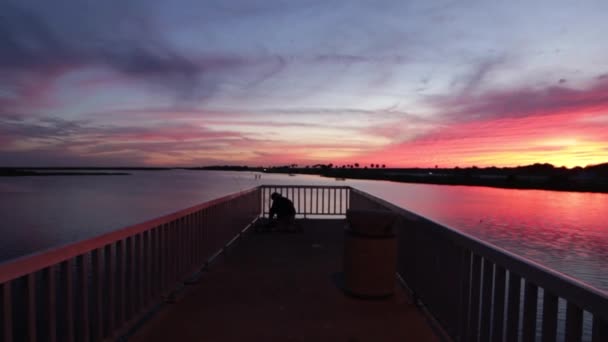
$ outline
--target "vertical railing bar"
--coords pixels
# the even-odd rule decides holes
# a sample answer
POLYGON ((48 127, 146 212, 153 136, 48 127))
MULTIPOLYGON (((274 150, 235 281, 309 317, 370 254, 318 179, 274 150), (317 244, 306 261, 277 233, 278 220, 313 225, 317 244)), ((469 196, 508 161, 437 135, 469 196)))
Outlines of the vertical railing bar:
POLYGON ((186 216, 186 224, 185 228, 186 234, 186 238, 185 243, 186 241, 185 256, 186 257, 185 261, 187 273, 191 271, 193 263, 192 256, 193 255, 192 250, 193 250, 192 245, 194 241, 193 237, 193 233, 192 226, 193 228, 192 220, 193 222, 193 217, 191 214, 186 216))
POLYGON ((326 190, 328 190, 324 187, 320 187, 321 195, 321 203, 320 214, 325 216, 326 212, 327 203, 326 198, 326 190))
POLYGON ((466 338, 466 333, 469 322, 470 304, 471 278, 471 252, 468 250, 463 248, 461 251, 461 268, 460 272, 461 276, 460 289, 460 309, 461 307, 460 316, 460 326, 459 339, 457 340, 464 341, 466 338))
POLYGON ((343 206, 343 195, 344 189, 340 188, 339 191, 339 214, 343 215, 342 214, 344 213, 343 206))
POLYGON ((317 200, 318 204, 317 206, 317 210, 315 214, 321 214, 323 209, 322 204, 322 199, 323 191, 321 188, 317 188, 317 200))
POLYGON ((163 224, 160 232, 161 256, 161 266, 160 273, 162 278, 161 281, 161 288, 163 295, 167 292, 169 288, 169 262, 170 258, 169 249, 169 229, 170 225, 167 223, 163 224))
POLYGON ((104 300, 105 301, 107 310, 105 310, 104 320, 105 322, 104 337, 111 337, 114 330, 115 315, 115 256, 113 252, 114 247, 113 244, 109 244, 104 247, 105 281, 106 294, 104 300))
POLYGON ((537 313, 538 291, 538 287, 527 279, 526 278, 525 287, 524 299, 523 322, 523 341, 535 341, 536 337, 536 325, 537 313))
POLYGON ((329 207, 328 204, 329 204, 328 197, 329 189, 328 189, 324 187, 322 189, 322 214, 327 214, 328 212, 329 207))
POLYGON ((143 241, 143 233, 140 233, 135 236, 135 260, 136 270, 135 268, 136 286, 135 307, 134 316, 139 315, 143 308, 145 299, 143 291, 145 279, 144 277, 145 273, 145 261, 143 241))
POLYGON ((127 311, 128 315, 127 318, 129 321, 133 319, 135 315, 136 311, 136 298, 138 289, 136 284, 137 278, 136 279, 137 267, 136 238, 135 234, 127 239, 126 243, 127 251, 128 266, 127 271, 127 275, 126 279, 128 280, 127 289, 126 294, 127 292, 127 311))
POLYGON ((346 207, 347 211, 350 207, 350 193, 352 192, 352 188, 349 187, 349 188, 347 192, 346 201, 347 209, 346 207))
POLYGON ((13 341, 13 322, 12 303, 12 299, 11 280, 2 284, 0 284, 2 292, 1 295, 2 306, 0 308, 2 311, 2 320, 0 324, 2 324, 3 335, 4 341, 8 342, 13 341))
POLYGON ((479 336, 479 329, 480 307, 481 268, 482 260, 480 256, 476 254, 473 254, 472 269, 471 286, 470 315, 469 326, 466 340, 477 341, 479 336))
POLYGON ((198 267, 198 253, 197 255, 198 247, 198 232, 199 234, 198 225, 198 221, 199 219, 198 212, 196 212, 191 214, 191 235, 192 239, 191 244, 191 269, 195 270, 194 269, 198 267))
POLYGON ((309 214, 312 210, 312 189, 310 188, 306 188, 304 193, 305 201, 306 213, 309 214))
MULTIPOLYGON (((205 243, 207 238, 205 229, 206 225, 206 218, 205 214, 207 209, 200 210, 200 214, 199 234, 200 232, 199 239, 199 265, 203 265, 205 261, 205 243)), ((262 203, 258 194, 257 198, 253 198, 257 203, 258 207, 261 207, 262 203)), ((257 215, 261 214, 258 211, 257 215)))
POLYGON ((495 266, 494 289, 493 312, 493 319, 491 339, 495 341, 503 341, 504 337, 504 323, 505 315, 504 316, 505 303, 506 272, 505 268, 497 264, 495 266))
POLYGON ((56 270, 56 265, 51 265, 45 269, 43 274, 46 292, 45 294, 46 300, 46 332, 47 338, 49 342, 55 342, 57 339, 57 305, 56 278, 55 274, 56 270))
POLYGON ((506 341, 517 341, 519 334, 519 321, 520 303, 521 281, 521 277, 509 270, 509 279, 508 300, 506 330, 506 341))
POLYGON ((271 206, 271 201, 270 197, 273 192, 275 192, 275 189, 277 189, 273 187, 269 187, 268 190, 267 196, 264 198, 265 204, 266 202, 267 209, 266 214, 269 213, 271 206))
POLYGON ((275 189, 274 187, 270 187, 269 186, 267 195, 264 199, 267 209, 266 213, 267 215, 270 211, 271 205, 271 196, 274 191, 275 193, 275 189))
POLYGON ((99 341, 103 340, 103 295, 102 291, 103 289, 101 285, 103 280, 102 275, 102 267, 101 252, 100 247, 96 249, 91 252, 91 258, 93 269, 93 276, 92 283, 95 288, 93 294, 93 298, 95 310, 94 325, 95 329, 93 341, 99 341))
POLYGON ((151 301, 151 286, 153 281, 152 278, 152 264, 153 260, 151 256, 151 231, 147 230, 142 233, 143 239, 143 258, 144 262, 143 267, 143 286, 142 288, 143 292, 142 309, 145 309, 151 301))
POLYGON ((608 321, 604 320, 601 319, 598 315, 594 315, 593 317, 592 336, 592 342, 597 342, 608 341, 608 321))
POLYGON ((26 301, 27 323, 27 340, 31 342, 35 342, 37 338, 37 321, 36 300, 36 272, 31 272, 26 277, 26 301))
POLYGON ((158 225, 160 226, 155 227, 153 231, 154 249, 154 261, 155 266, 154 271, 155 278, 154 276, 153 296, 157 299, 161 291, 162 278, 161 273, 162 262, 161 245, 161 234, 160 236, 162 225, 158 225))
MULTIPOLYGON (((184 232, 184 221, 183 217, 176 219, 176 227, 175 231, 176 243, 176 248, 175 252, 176 256, 176 271, 177 269, 175 281, 177 282, 181 281, 182 276, 184 271, 183 263, 184 257, 184 238, 183 240, 184 232)), ((219 207, 219 204, 216 206, 219 207)))
POLYGON ((549 291, 544 288, 543 299, 543 304, 542 327, 542 342, 556 341, 558 310, 558 297, 549 291))
POLYGON ((196 214, 195 229, 195 237, 196 241, 195 246, 195 262, 198 268, 199 267, 200 267, 202 263, 201 251, 202 247, 202 210, 198 210, 196 214))
POLYGON ((74 328, 74 295, 75 297, 73 282, 74 258, 62 262, 60 267, 61 269, 62 286, 64 301, 63 306, 65 310, 65 325, 66 332, 65 341, 75 341, 74 328))
POLYGON ((310 188, 305 188, 304 191, 304 195, 305 201, 304 206, 305 204, 305 214, 309 214, 310 204, 309 202, 311 197, 310 190, 310 188))
POLYGON ((176 221, 175 237, 176 239, 176 247, 175 251, 176 257, 176 271, 177 269, 175 280, 177 282, 179 282, 183 273, 183 227, 184 227, 183 222, 183 218, 177 218, 176 221))
POLYGON ((260 204, 261 210, 261 214, 263 217, 266 210, 265 198, 266 193, 267 189, 265 186, 261 186, 259 190, 259 197, 258 199, 260 204))
POLYGON ((90 327, 89 296, 89 286, 88 281, 89 273, 89 269, 86 255, 79 255, 76 260, 78 267, 78 286, 81 292, 81 299, 78 317, 80 322, 79 335, 76 340, 86 342, 90 340, 90 327))
POLYGON ((492 306, 491 304, 493 283, 492 285, 493 277, 493 271, 494 266, 492 262, 486 258, 483 259, 483 286, 481 295, 482 297, 482 301, 481 305, 482 307, 480 325, 480 341, 486 341, 490 340, 491 326, 492 319, 491 312, 492 306))
POLYGON ((167 238, 168 224, 166 223, 161 225, 159 231, 159 241, 160 267, 159 271, 160 283, 160 287, 159 289, 160 293, 164 295, 168 287, 167 275, 168 263, 168 251, 167 238))
POLYGON ((141 238, 140 257, 141 261, 140 263, 141 271, 139 272, 140 278, 140 283, 139 287, 140 293, 140 301, 138 313, 139 313, 146 308, 147 301, 149 297, 148 294, 149 283, 148 279, 149 275, 149 262, 150 262, 148 254, 149 244, 148 236, 149 231, 144 231, 140 233, 141 238))
POLYGON ((150 274, 148 278, 149 283, 148 303, 149 305, 154 302, 156 293, 157 293, 158 275, 159 274, 158 269, 159 266, 156 242, 156 234, 158 229, 158 225, 148 230, 149 234, 150 244, 149 256, 150 260, 150 274))
POLYGON ((338 212, 336 212, 337 204, 337 189, 334 188, 333 191, 333 213, 334 215, 338 212))
POLYGON ((568 302, 566 309, 566 322, 565 339, 567 342, 574 341, 580 341, 582 333, 582 323, 583 313, 581 309, 574 303, 568 302))
POLYGON ((305 190, 306 189, 298 188, 298 212, 301 213, 305 212, 305 210, 302 210, 302 195, 305 190))
POLYGON ((115 312, 116 326, 118 328, 122 327, 125 320, 125 290, 126 286, 125 277, 125 242, 126 241, 122 240, 117 241, 115 246, 116 262, 116 308, 115 312))

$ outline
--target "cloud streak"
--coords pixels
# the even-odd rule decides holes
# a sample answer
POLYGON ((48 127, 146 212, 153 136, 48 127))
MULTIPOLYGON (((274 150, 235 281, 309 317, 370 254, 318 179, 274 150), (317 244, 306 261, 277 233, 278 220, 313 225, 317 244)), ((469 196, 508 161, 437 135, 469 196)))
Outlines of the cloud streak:
POLYGON ((543 88, 520 87, 506 90, 488 91, 478 94, 471 94, 467 92, 453 96, 440 96, 432 98, 430 102, 443 117, 456 122, 497 118, 517 118, 529 116, 539 116, 560 113, 587 111, 595 111, 608 108, 608 79, 599 79, 586 88, 580 89, 571 88, 560 85, 543 88))

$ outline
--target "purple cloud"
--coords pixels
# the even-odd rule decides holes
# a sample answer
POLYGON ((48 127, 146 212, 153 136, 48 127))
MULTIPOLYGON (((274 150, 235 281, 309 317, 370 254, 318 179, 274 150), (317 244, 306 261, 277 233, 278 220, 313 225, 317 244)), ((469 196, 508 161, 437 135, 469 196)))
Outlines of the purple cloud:
POLYGON ((516 118, 529 116, 546 115, 568 112, 578 112, 584 110, 588 111, 608 108, 608 79, 600 79, 587 87, 580 89, 570 88, 563 85, 552 86, 545 88, 538 88, 524 87, 505 90, 487 91, 477 94, 463 93, 452 96, 437 96, 430 99, 430 103, 446 118, 452 121, 462 122, 482 120, 496 118, 516 118))

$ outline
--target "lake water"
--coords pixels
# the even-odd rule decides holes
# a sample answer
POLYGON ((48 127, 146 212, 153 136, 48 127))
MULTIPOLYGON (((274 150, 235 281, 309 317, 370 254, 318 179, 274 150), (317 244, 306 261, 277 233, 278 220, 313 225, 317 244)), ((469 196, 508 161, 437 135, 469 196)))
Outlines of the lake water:
POLYGON ((223 195, 263 184, 351 185, 444 224, 468 233, 580 279, 598 288, 608 289, 608 194, 581 193, 529 190, 497 189, 493 188, 399 183, 380 181, 350 180, 338 182, 331 178, 300 175, 293 177, 276 174, 264 174, 261 180, 254 179, 253 173, 244 172, 182 171, 134 171, 131 176, 67 176, 0 178, 0 262, 55 246, 84 239, 179 210, 223 195))

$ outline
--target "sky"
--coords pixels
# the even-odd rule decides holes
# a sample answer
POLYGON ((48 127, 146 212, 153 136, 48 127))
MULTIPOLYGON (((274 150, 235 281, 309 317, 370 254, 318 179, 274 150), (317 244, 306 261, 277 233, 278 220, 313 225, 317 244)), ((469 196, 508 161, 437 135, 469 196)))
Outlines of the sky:
POLYGON ((318 164, 380 163, 390 167, 514 166, 541 163, 570 167, 608 162, 608 22, 608 1, 518 1, 396 1, 171 0, 99 1, 87 0, 0 0, 0 166, 170 166, 318 164))

